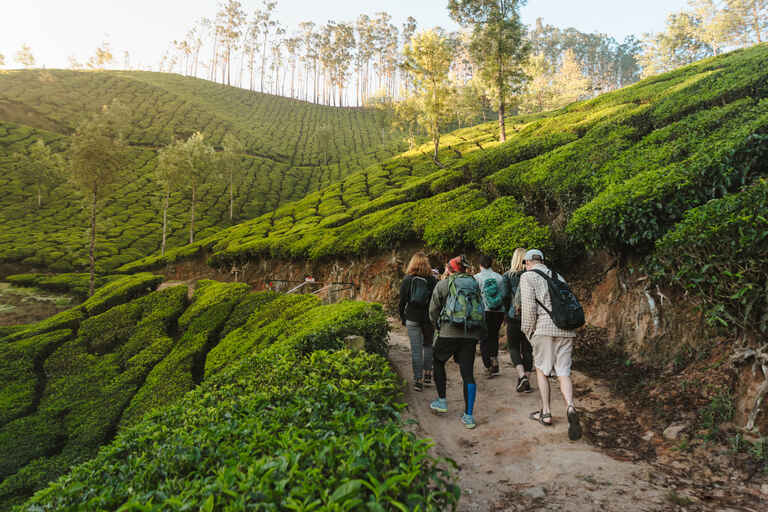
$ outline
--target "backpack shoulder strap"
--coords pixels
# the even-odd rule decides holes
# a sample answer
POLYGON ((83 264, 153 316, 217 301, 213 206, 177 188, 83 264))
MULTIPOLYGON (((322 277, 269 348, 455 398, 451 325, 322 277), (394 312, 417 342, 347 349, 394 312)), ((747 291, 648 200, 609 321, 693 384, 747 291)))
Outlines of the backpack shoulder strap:
MULTIPOLYGON (((552 278, 542 271, 537 269, 531 269, 530 271, 535 273, 541 276, 547 280, 548 284, 548 286, 552 278)), ((535 300, 537 304, 543 308, 551 318, 552 312, 543 304, 536 298, 535 300)))

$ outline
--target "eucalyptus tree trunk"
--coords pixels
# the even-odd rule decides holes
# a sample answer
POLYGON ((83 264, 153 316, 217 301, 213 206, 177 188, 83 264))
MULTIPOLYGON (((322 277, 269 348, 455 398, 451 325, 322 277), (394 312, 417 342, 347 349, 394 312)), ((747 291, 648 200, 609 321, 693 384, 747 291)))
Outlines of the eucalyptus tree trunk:
POLYGON ((192 186, 192 196, 190 216, 190 223, 189 242, 190 244, 194 243, 194 232, 195 216, 196 194, 196 186, 194 183, 192 186))
POLYGON ((164 198, 163 211, 162 238, 161 247, 161 256, 165 255, 166 248, 167 234, 167 213, 169 201, 169 194, 167 190, 164 198))
POLYGON ((96 213, 97 195, 95 191, 93 194, 91 208, 91 221, 89 254, 90 266, 89 289, 89 297, 94 295, 95 281, 95 254, 96 232, 96 213))
POLYGON ((234 185, 234 181, 233 172, 234 171, 230 170, 229 196, 230 201, 229 210, 229 214, 231 224, 233 220, 234 197, 234 190, 233 192, 234 185))

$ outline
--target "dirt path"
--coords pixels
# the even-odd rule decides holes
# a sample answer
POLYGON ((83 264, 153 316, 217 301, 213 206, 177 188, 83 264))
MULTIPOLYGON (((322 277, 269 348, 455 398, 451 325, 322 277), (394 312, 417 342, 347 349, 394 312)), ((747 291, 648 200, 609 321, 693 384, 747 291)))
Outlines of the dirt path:
MULTIPOLYGON (((481 359, 476 357, 475 372, 478 391, 475 413, 477 428, 469 431, 461 425, 459 417, 464 408, 458 365, 452 362, 447 363, 448 385, 446 394, 450 413, 440 416, 431 413, 428 403, 436 397, 434 385, 426 387, 422 394, 413 390, 409 342, 404 328, 398 322, 392 322, 390 358, 397 371, 409 383, 404 397, 409 405, 405 417, 417 420, 414 429, 417 434, 434 439, 436 455, 453 458, 460 467, 459 481, 463 491, 459 511, 514 511, 518 510, 639 511, 672 510, 690 503, 685 495, 679 495, 657 478, 656 470, 648 464, 618 461, 584 441, 572 442, 568 440, 564 406, 556 380, 552 378, 554 428, 546 428, 530 420, 527 415, 538 408, 538 393, 520 394, 515 391, 517 375, 507 353, 503 350, 499 358, 502 363, 501 375, 488 380, 484 375, 481 359)), ((593 380, 577 373, 574 377, 577 405, 587 411, 605 407, 611 399, 608 390, 593 380)))

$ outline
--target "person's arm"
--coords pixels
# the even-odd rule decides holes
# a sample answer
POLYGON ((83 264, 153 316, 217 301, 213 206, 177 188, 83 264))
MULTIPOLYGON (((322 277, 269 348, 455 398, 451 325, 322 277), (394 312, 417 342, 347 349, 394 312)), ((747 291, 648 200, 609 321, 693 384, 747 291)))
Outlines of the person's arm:
POLYGON ((402 323, 405 324, 405 309, 409 300, 410 287, 409 284, 410 280, 406 276, 403 280, 401 284, 400 290, 399 313, 402 323))
POLYGON ((429 310, 429 314, 430 320, 433 326, 437 327, 439 322, 439 318, 442 311, 442 299, 440 295, 440 289, 444 281, 440 281, 434 288, 430 302, 429 310))
POLYGON ((521 330, 530 341, 536 328, 538 306, 537 308, 535 289, 532 282, 532 275, 527 273, 521 276, 519 286, 521 301, 521 330))

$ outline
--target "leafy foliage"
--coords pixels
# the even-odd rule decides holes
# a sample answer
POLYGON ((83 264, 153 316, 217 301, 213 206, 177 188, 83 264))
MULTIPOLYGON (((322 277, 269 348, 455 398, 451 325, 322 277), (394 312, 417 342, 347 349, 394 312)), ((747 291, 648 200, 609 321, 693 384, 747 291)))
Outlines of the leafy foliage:
MULTIPOLYGON (((84 299, 88 296, 89 288, 89 274, 83 273, 64 273, 60 274, 22 274, 7 276, 2 279, 16 285, 35 287, 45 290, 71 294, 79 298, 84 299)), ((100 276, 96 277, 96 286, 101 287, 108 283, 127 276, 119 274, 100 276)))
POLYGON ((384 358, 388 327, 382 307, 353 301, 323 307, 315 296, 248 294, 245 285, 201 281, 188 307, 185 287, 167 288, 84 320, 78 331, 62 330, 1 345, 4 350, 0 373, 17 372, 21 385, 0 387, 0 400, 13 404, 0 428, 4 477, 0 490, 1 505, 19 504, 27 494, 57 475, 67 473, 20 508, 38 510, 114 509, 243 508, 256 505, 277 509, 309 506, 342 510, 351 508, 445 510, 455 507, 459 494, 445 463, 428 455, 429 444, 400 429, 397 400, 401 383, 384 358), (205 365, 203 383, 174 404, 187 391, 179 389, 163 401, 147 401, 170 382, 186 379, 190 369, 176 353, 189 354, 192 345, 205 338, 213 340, 211 351, 199 350, 205 365), (343 338, 352 333, 365 336, 367 348, 379 354, 343 351, 343 338), (29 407, 30 387, 43 391, 34 407, 29 407), (98 445, 109 441, 116 430, 118 436, 96 455, 98 445), (39 364, 43 365, 46 381, 40 386, 39 364), (69 466, 96 456, 93 460, 68 471, 69 466), (157 408, 142 419, 146 410, 157 408))
POLYGON ((768 252, 768 181, 762 178, 752 185, 722 198, 713 200, 686 213, 684 219, 657 242, 654 258, 657 270, 656 279, 674 283, 682 288, 693 292, 704 300, 707 306, 706 313, 710 322, 723 325, 737 325, 765 333, 768 329, 768 262, 765 257, 768 252))
MULTIPOLYGON (((104 272, 152 253, 161 248, 163 189, 156 178, 157 150, 177 136, 185 139, 198 130, 219 151, 227 133, 242 142, 244 150, 233 158, 241 173, 233 188, 232 221, 229 217, 229 182, 211 174, 197 190, 196 236, 209 236, 220 228, 270 211, 278 206, 335 182, 358 169, 384 159, 398 150, 397 134, 380 128, 382 113, 366 109, 337 109, 220 86, 206 81, 165 74, 141 72, 112 72, 32 71, 13 71, 0 75, 0 89, 7 101, 0 111, 0 197, 0 261, 12 261, 62 272, 86 269, 88 240, 82 235, 90 213, 81 208, 82 195, 70 185, 58 182, 49 194, 43 194, 41 208, 37 210, 38 192, 21 166, 39 138, 57 156, 69 147, 72 132, 83 115, 96 112, 116 98, 130 107, 125 138, 129 151, 131 178, 100 206, 97 239, 97 271, 104 272), (330 142, 321 148, 317 136, 321 126, 330 127, 330 142)), ((188 242, 186 233, 191 191, 173 194, 168 207, 168 247, 178 247, 188 242)))

